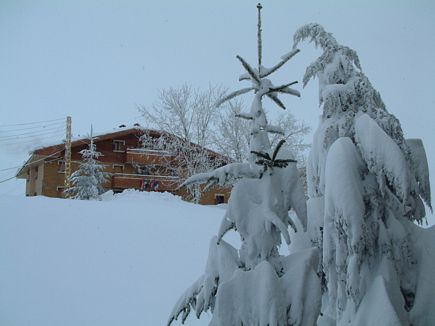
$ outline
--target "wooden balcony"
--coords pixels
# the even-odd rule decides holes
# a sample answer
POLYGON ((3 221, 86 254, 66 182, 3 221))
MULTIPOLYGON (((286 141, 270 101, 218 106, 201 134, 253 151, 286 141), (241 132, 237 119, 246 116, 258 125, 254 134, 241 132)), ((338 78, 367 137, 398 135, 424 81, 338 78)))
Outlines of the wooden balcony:
POLYGON ((135 189, 155 191, 163 192, 166 191, 171 192, 175 191, 182 181, 178 177, 168 176, 146 175, 132 174, 128 174, 116 173, 112 175, 112 189, 135 189), (154 185, 155 189, 151 189, 150 185, 154 185), (158 184, 158 187, 155 185, 158 184), (148 185, 148 187, 144 186, 148 185))
POLYGON ((160 150, 156 150, 137 148, 129 148, 126 152, 126 163, 144 165, 148 165, 152 164, 163 165, 171 163, 175 160, 174 154, 173 156, 169 151, 160 150))

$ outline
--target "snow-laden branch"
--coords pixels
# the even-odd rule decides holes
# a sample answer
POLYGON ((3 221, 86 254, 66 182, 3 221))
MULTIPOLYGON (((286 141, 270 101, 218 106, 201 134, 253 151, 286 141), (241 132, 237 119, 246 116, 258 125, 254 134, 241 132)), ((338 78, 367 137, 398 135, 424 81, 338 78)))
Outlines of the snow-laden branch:
POLYGON ((411 177, 407 162, 401 150, 395 142, 381 129, 377 123, 366 114, 362 114, 355 119, 355 137, 357 144, 362 156, 367 163, 369 170, 376 175, 378 182, 383 192, 383 187, 389 186, 393 188, 402 202, 406 202, 408 195, 411 182, 411 177), (388 183, 386 185, 385 178, 388 183))
POLYGON ((419 184, 419 189, 420 195, 427 205, 432 211, 431 200, 431 195, 429 175, 429 171, 427 158, 423 143, 421 139, 407 139, 406 142, 409 147, 411 154, 411 158, 414 165, 416 178, 419 184))
MULTIPOLYGON (((261 65, 260 68, 260 73, 256 72, 256 74, 260 76, 262 78, 264 78, 270 75, 276 71, 280 68, 295 55, 301 51, 298 49, 293 49, 293 50, 286 54, 281 57, 281 61, 277 64, 271 68, 267 68, 261 65)), ((240 75, 239 80, 240 81, 244 80, 248 80, 250 79, 250 75, 249 73, 245 73, 245 74, 240 75)))
POLYGON ((224 103, 238 96, 242 95, 251 91, 255 89, 254 87, 247 87, 249 88, 245 88, 235 91, 220 99, 216 102, 215 106, 218 107, 224 103))
POLYGON ((232 163, 219 168, 218 168, 211 172, 197 174, 190 177, 181 184, 180 187, 184 187, 189 186, 193 184, 197 184, 208 183, 208 188, 213 185, 218 184, 221 186, 232 183, 236 180, 243 178, 259 178, 262 174, 262 169, 257 166, 252 166, 248 163, 232 163))
POLYGON ((255 118, 251 115, 253 114, 245 113, 237 113, 239 114, 235 114, 235 117, 241 118, 247 120, 252 120, 255 118))
POLYGON ((266 125, 265 129, 268 133, 272 133, 277 134, 284 136, 285 135, 284 131, 280 126, 276 126, 268 124, 269 125, 266 125))
POLYGON ((218 245, 216 236, 210 240, 209 254, 204 274, 188 289, 184 292, 175 305, 169 317, 168 326, 182 314, 181 322, 184 322, 193 308, 198 319, 203 312, 214 309, 215 303, 214 297, 217 290, 218 284, 229 280, 235 271, 239 268, 240 264, 239 258, 236 249, 222 239, 218 245))
POLYGON ((260 77, 263 78, 268 76, 276 71, 280 68, 288 61, 300 51, 299 49, 295 49, 290 52, 286 54, 281 57, 281 61, 273 67, 269 68, 260 69, 261 73, 260 72, 260 77))
POLYGON ((241 56, 236 56, 236 58, 240 61, 252 80, 258 83, 260 83, 260 79, 258 75, 256 70, 249 65, 241 56))
POLYGON ((332 35, 331 33, 326 32, 322 26, 315 23, 311 23, 303 26, 296 31, 293 37, 294 41, 294 49, 301 42, 307 39, 315 44, 316 47, 321 47, 324 51, 320 57, 307 68, 303 80, 304 88, 309 80, 315 77, 318 73, 323 71, 328 64, 332 61, 337 54, 342 54, 361 71, 361 67, 357 53, 353 50, 345 46, 340 45, 332 35))
POLYGON ((266 96, 272 100, 274 102, 280 107, 285 110, 286 108, 285 106, 279 98, 273 93, 267 93, 266 96))

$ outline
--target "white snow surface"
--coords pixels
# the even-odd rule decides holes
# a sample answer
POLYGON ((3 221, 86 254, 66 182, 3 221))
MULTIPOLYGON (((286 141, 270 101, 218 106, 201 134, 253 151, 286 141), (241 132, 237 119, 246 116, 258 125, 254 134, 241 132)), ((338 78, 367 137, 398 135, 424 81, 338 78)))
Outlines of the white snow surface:
MULTIPOLYGON (((176 300, 188 284, 194 283, 207 261, 208 245, 216 231, 225 212, 225 205, 213 207, 192 204, 166 193, 144 193, 128 191, 120 195, 105 194, 102 201, 88 201, 55 199, 43 197, 28 197, 0 196, 0 241, 0 325, 16 326, 21 325, 43 326, 58 325, 164 325, 176 300)), ((424 229, 415 226, 413 230, 419 263, 418 270, 417 295, 410 316, 415 325, 429 325, 435 318, 433 310, 426 308, 435 305, 435 283, 432 276, 435 269, 435 227, 424 229)), ((382 277, 386 273, 378 273, 375 280, 361 304, 355 322, 357 326, 377 321, 394 324, 397 317, 391 296, 391 281, 382 277)), ((302 275, 306 275, 307 284, 283 279, 291 287, 314 288, 306 292, 305 302, 302 307, 292 307, 304 313, 317 315, 306 310, 316 307, 315 298, 319 298, 319 289, 308 280, 313 279, 306 268, 314 264, 309 262, 293 261, 292 255, 285 267, 286 276, 300 280, 302 275)), ((207 325, 211 320, 211 315, 205 312, 199 321, 192 315, 187 321, 189 325, 207 325)), ((234 232, 226 235, 226 240, 234 243, 234 232)), ((293 288, 289 293, 297 293, 299 289, 293 288)), ((311 256, 303 253, 301 259, 311 256)))
MULTIPOLYGON (((225 210, 220 206, 201 206, 185 202, 175 196, 168 194, 128 191, 120 195, 105 194, 102 201, 90 201, 55 199, 43 197, 24 197, 0 196, 0 325, 16 326, 85 325, 99 326, 124 325, 162 325, 166 323, 174 302, 187 285, 193 283, 204 266, 207 259, 209 239, 215 234, 225 210)), ((200 321, 190 317, 188 325, 203 325, 208 323, 211 315, 203 314, 200 321)))

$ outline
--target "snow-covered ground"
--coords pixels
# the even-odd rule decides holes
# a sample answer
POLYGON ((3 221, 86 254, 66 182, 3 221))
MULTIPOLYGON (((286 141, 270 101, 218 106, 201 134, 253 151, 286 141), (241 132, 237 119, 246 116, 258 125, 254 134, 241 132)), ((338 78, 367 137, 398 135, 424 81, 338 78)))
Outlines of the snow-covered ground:
MULTIPOLYGON (((179 297, 203 272, 207 257, 210 238, 217 232, 225 207, 210 207, 191 204, 169 194, 131 192, 114 196, 105 194, 103 201, 85 201, 56 199, 37 197, 0 196, 0 325, 14 326, 89 325, 95 326, 126 325, 164 325, 173 306, 179 297)), ((435 227, 425 230, 415 227, 416 246, 421 264, 418 269, 418 293, 412 314, 418 325, 426 325, 428 321, 435 320, 434 309, 425 309, 427 303, 434 302, 435 284, 431 275, 435 268, 435 227)), ((368 325, 374 320, 391 319, 384 301, 380 299, 379 310, 365 304, 355 324, 368 325)), ((211 315, 202 315, 198 322, 192 314, 188 320, 188 325, 206 325, 211 320, 211 315)), ((233 232, 225 239, 240 247, 233 232)))
MULTIPOLYGON (((224 211, 223 207, 208 207, 191 204, 169 194, 129 192, 115 196, 105 195, 103 201, 87 201, 54 199, 42 197, 28 197, 0 196, 0 325, 10 326, 95 325, 164 325, 174 304, 182 292, 199 277, 205 266, 210 238, 217 232, 224 211)), ((192 315, 189 319, 189 325, 203 325, 208 323, 209 317, 203 315, 199 322, 192 315)))

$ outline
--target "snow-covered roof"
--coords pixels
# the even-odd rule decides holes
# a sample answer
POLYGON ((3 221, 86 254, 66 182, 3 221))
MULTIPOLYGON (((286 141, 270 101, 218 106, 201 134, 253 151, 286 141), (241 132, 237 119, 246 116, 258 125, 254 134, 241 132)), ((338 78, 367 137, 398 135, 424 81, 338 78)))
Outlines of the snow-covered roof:
MULTIPOLYGON (((176 136, 167 132, 149 128, 145 128, 137 124, 131 126, 121 125, 120 127, 105 131, 94 133, 93 136, 95 142, 131 134, 141 135, 146 132, 159 136, 165 134, 174 137, 176 136)), ((45 143, 35 148, 29 152, 30 156, 29 158, 18 171, 16 175, 18 178, 23 172, 25 167, 42 160, 48 157, 58 157, 64 149, 65 144, 65 140, 59 142, 45 143)), ((83 137, 78 135, 72 137, 71 147, 74 147, 89 143, 90 139, 90 135, 83 137)), ((207 148, 211 155, 224 157, 223 155, 207 148)), ((229 161, 229 159, 225 157, 225 159, 229 161)))

